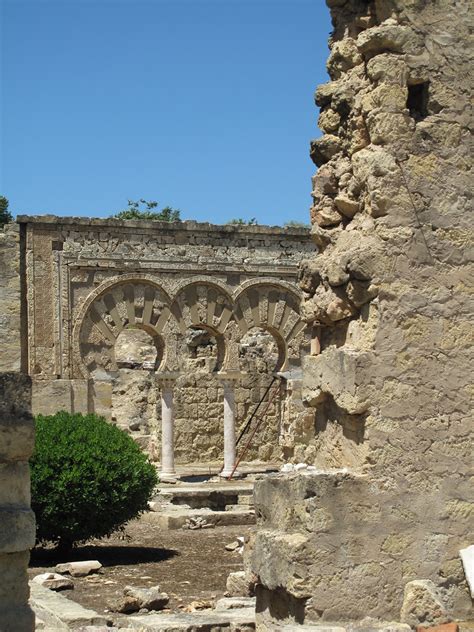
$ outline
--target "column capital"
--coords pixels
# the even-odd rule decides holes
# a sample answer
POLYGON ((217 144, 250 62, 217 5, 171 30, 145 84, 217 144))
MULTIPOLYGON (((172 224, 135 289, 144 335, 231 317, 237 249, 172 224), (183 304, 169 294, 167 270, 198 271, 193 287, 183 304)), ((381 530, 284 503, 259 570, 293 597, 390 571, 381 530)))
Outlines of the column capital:
POLYGON ((163 386, 173 386, 177 379, 180 377, 180 372, 164 371, 162 372, 155 372, 155 380, 158 385, 163 386))

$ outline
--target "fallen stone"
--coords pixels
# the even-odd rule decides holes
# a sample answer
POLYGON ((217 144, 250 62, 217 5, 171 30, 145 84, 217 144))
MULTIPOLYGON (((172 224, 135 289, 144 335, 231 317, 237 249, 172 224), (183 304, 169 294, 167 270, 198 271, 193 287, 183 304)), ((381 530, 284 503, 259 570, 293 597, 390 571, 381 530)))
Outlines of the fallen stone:
POLYGON ((249 597, 254 596, 255 585, 256 581, 252 574, 248 574, 244 571, 237 571, 229 574, 226 583, 226 595, 233 597, 249 597))
POLYGON ((32 581, 42 586, 51 590, 56 591, 65 590, 74 588, 74 583, 71 579, 57 573, 43 573, 35 576, 32 581))
POLYGON ((140 603, 138 599, 132 596, 128 595, 123 595, 117 603, 112 603, 109 607, 111 611, 120 613, 125 614, 129 614, 139 612, 141 608, 140 603))
POLYGON ((235 551, 240 548, 241 544, 238 540, 236 540, 232 542, 224 546, 227 551, 235 551))
POLYGON ((214 524, 209 522, 201 516, 191 517, 187 519, 185 523, 181 528, 186 529, 194 530, 208 528, 214 528, 214 524))
POLYGON ((169 596, 165 593, 160 591, 160 586, 155 586, 147 588, 125 587, 124 591, 124 596, 127 598, 131 598, 137 601, 139 605, 138 609, 157 610, 163 609, 169 602, 169 596))
POLYGON ((256 597, 231 597, 229 598, 222 598, 218 600, 215 605, 215 610, 220 611, 239 608, 255 608, 256 602, 256 597))
POLYGON ((471 593, 471 597, 474 597, 474 545, 470 545, 469 547, 460 550, 460 555, 462 562, 466 579, 471 593))
POLYGON ((457 623, 448 623, 443 625, 433 626, 428 627, 421 625, 417 626, 417 632, 458 632, 459 627, 457 623))
POLYGON ((189 613, 213 608, 213 602, 206 600, 197 600, 192 602, 183 608, 183 612, 189 613))
POLYGON ((99 561, 95 560, 91 560, 87 561, 80 561, 61 564, 56 565, 56 571, 59 573, 68 573, 74 577, 83 577, 88 575, 91 573, 99 571, 102 567, 102 565, 99 561))
MULTIPOLYGON (((147 522, 151 522, 159 528, 172 530, 177 529, 181 529, 190 519, 200 516, 204 518, 206 522, 201 524, 217 526, 240 525, 248 525, 255 524, 255 511, 249 507, 243 506, 238 510, 230 511, 220 511, 208 509, 184 509, 180 506, 173 506, 165 510, 157 512, 151 511, 144 513, 140 520, 147 522)), ((202 526, 198 528, 214 528, 211 526, 202 526)))
POLYGON ((293 472, 295 468, 294 464, 290 463, 286 463, 280 467, 280 472, 284 473, 288 473, 293 472))
POLYGON ((432 581, 428 580, 414 580, 406 584, 404 592, 404 598, 401 613, 401 622, 409 625, 415 627, 423 623, 427 626, 449 622, 446 610, 437 592, 436 587, 432 581))

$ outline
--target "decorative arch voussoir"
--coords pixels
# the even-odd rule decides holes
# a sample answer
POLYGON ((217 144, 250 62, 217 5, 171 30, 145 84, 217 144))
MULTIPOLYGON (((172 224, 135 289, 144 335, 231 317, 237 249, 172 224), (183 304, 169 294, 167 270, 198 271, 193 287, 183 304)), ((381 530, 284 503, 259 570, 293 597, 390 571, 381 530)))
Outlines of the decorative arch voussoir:
POLYGON ((233 303, 231 295, 224 285, 206 277, 195 277, 192 281, 181 284, 177 289, 171 308, 176 318, 180 319, 180 330, 184 333, 188 327, 206 327, 222 335, 233 315, 233 303))
POLYGON ((73 333, 73 352, 75 372, 87 377, 94 368, 100 367, 107 371, 116 369, 114 346, 119 333, 128 325, 133 325, 144 329, 154 337, 158 338, 171 316, 171 300, 164 288, 146 275, 122 275, 103 283, 89 295, 77 316, 73 333))

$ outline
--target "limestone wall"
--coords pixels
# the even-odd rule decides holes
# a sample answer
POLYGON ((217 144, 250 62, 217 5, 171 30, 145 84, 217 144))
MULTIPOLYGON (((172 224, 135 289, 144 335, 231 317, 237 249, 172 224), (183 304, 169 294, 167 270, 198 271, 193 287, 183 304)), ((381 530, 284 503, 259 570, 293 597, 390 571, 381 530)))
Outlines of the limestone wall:
MULTIPOLYGON (((214 462, 222 458, 223 450, 223 391, 222 382, 215 373, 198 371, 177 378, 174 395, 175 413, 175 454, 177 463, 214 462)), ((108 414, 112 421, 127 431, 154 460, 160 460, 161 422, 160 392, 153 372, 139 369, 123 369, 113 384, 111 408, 108 414)), ((277 461, 281 458, 280 431, 284 413, 283 408, 287 396, 284 381, 277 397, 265 415, 265 421, 260 427, 246 454, 245 460, 277 461)), ((242 428, 272 379, 270 373, 257 371, 243 376, 235 388, 237 415, 237 434, 242 428)))
POLYGON ((33 513, 30 508, 30 478, 28 460, 33 450, 34 442, 34 426, 30 408, 31 396, 30 378, 14 373, 0 373, 0 579, 0 632, 29 632, 34 630, 34 615, 28 604, 29 593, 27 571, 29 556, 29 549, 33 547, 35 540, 35 522, 33 513))
MULTIPOLYGON (((182 375, 177 379, 174 391, 175 417, 175 455, 178 463, 195 462, 212 462, 218 460, 223 453, 223 387, 216 370, 216 344, 205 330, 196 330, 188 338, 188 354, 183 360, 182 375)), ((128 367, 121 368, 112 382, 111 420, 129 433, 155 460, 159 460, 159 446, 161 442, 161 418, 160 393, 156 383, 155 371, 143 367, 152 364, 156 353, 150 339, 142 330, 126 330, 121 352, 128 360, 121 362, 128 367)), ((243 427, 272 382, 278 355, 272 336, 263 332, 255 334, 250 333, 243 340, 240 349, 242 376, 235 385, 237 435, 243 427)), ((281 456, 280 435, 284 419, 294 407, 287 399, 286 381, 283 380, 269 409, 262 403, 261 412, 265 410, 265 418, 245 454, 245 460, 277 461, 281 456)), ((243 449, 246 442, 243 438, 239 450, 243 449)), ((298 404, 302 407, 300 393, 298 404)))
POLYGON ((467 3, 445 0, 439 2, 328 0, 334 27, 327 66, 332 81, 316 89, 316 102, 321 108, 319 124, 325 135, 312 143, 311 154, 318 168, 313 190, 312 233, 321 253, 302 264, 303 316, 313 327, 321 353, 305 358, 303 398, 317 411, 312 431, 296 428, 299 455, 317 468, 315 472, 259 482, 256 495, 260 529, 254 548, 253 569, 260 577, 258 608, 261 630, 271 630, 286 617, 301 621, 358 619, 368 616, 406 621, 410 625, 468 618, 471 602, 458 551, 469 544, 473 513, 468 483, 472 461, 472 324, 472 225, 470 207, 469 93, 472 77, 468 62, 467 3), (425 581, 415 598, 413 580, 425 581), (430 604, 423 615, 422 600, 430 604))
POLYGON ((0 358, 0 371, 19 371, 21 362, 20 325, 21 300, 20 295, 20 232, 18 224, 6 224, 0 231, 0 358))

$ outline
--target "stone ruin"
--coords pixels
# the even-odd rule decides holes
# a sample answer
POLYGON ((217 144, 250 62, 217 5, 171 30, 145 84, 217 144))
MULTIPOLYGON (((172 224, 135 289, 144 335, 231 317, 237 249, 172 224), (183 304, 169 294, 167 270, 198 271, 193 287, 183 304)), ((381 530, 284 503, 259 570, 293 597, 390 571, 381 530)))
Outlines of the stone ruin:
MULTIPOLYGON (((311 331, 311 350, 303 361, 303 400, 311 414, 290 415, 281 421, 280 442, 287 459, 313 466, 257 481, 255 493, 258 528, 247 558, 247 572, 257 584, 256 630, 266 632, 352 621, 373 629, 377 620, 402 622, 401 630, 472 617, 470 594, 458 551, 468 545, 473 513, 469 488, 472 391, 469 360, 472 347, 472 278, 468 128, 469 122, 468 3, 455 0, 327 0, 334 23, 328 66, 331 81, 316 90, 323 136, 311 144, 311 155, 318 168, 313 188, 312 237, 320 252, 315 256, 304 233, 186 225, 179 228, 60 218, 20 218, 20 233, 10 226, 2 235, 2 370, 21 370, 32 375, 34 408, 53 401, 70 410, 92 410, 111 415, 112 403, 120 369, 113 351, 124 322, 151 334, 156 351, 148 361, 174 384, 181 360, 219 369, 231 382, 242 361, 242 338, 252 326, 280 322, 270 333, 278 340, 278 370, 298 358, 306 323, 311 331), (185 335, 202 336, 199 352, 190 354, 185 335), (242 257, 236 264, 228 238, 240 243, 242 257), (299 259, 303 302, 293 284, 299 259)), ((0 587, 0 616, 6 630, 31 630, 33 618, 28 606, 25 568, 34 533, 29 503, 26 461, 33 447, 32 423, 29 411, 29 377, 2 376, 0 510, 2 522, 0 565, 4 579, 0 587)))
POLYGON ((458 551, 470 544, 473 510, 469 478, 472 467, 472 291, 472 215, 470 211, 469 92, 473 77, 468 62, 468 3, 452 1, 400 0, 328 0, 334 28, 327 67, 331 80, 315 91, 323 136, 311 144, 311 155, 318 169, 313 181, 312 233, 320 251, 301 265, 302 318, 315 329, 313 344, 321 352, 304 358, 303 399, 317 411, 314 428, 299 435, 298 457, 320 470, 286 475, 257 482, 255 494, 258 528, 250 567, 257 577, 257 630, 275 631, 282 622, 305 623, 361 620, 368 617, 427 625, 472 617, 470 596, 458 551))
MULTIPOLYGON (((222 412, 226 377, 232 376, 235 403, 233 411, 238 432, 276 374, 301 367, 301 356, 307 349, 306 325, 300 316, 301 292, 297 283, 299 261, 316 250, 306 229, 177 223, 20 216, 4 233, 0 248, 7 286, 1 298, 5 315, 3 369, 20 367, 32 377, 32 413, 53 414, 59 410, 99 413, 127 430, 155 460, 160 460, 162 426, 160 378, 173 379, 174 454, 178 463, 216 462, 223 453, 222 412)), ((269 461, 280 458, 285 431, 302 413, 300 376, 294 374, 283 382, 257 439, 245 458, 269 461)))

